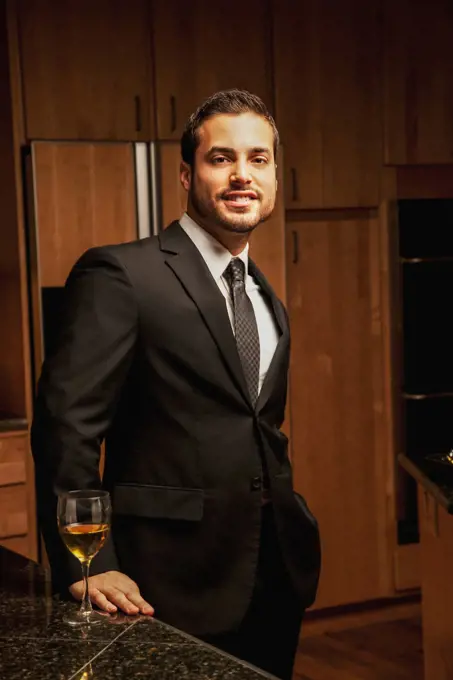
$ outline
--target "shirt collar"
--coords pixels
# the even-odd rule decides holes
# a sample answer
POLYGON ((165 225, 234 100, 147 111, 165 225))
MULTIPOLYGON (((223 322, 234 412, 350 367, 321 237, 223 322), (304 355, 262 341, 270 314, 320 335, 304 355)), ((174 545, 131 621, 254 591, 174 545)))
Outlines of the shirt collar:
MULTIPOLYGON (((212 236, 195 222, 186 212, 180 217, 179 224, 192 241, 199 251, 203 258, 215 281, 219 281, 228 265, 233 257, 229 251, 212 236)), ((248 272, 248 255, 249 245, 248 243, 241 253, 236 256, 244 262, 246 277, 248 272)))

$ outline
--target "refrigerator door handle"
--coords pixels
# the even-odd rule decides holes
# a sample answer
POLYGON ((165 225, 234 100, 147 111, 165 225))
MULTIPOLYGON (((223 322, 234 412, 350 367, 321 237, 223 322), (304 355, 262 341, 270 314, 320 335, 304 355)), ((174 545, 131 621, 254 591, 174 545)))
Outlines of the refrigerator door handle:
POLYGON ((151 221, 150 226, 152 235, 158 235, 161 231, 160 226, 161 222, 159 185, 158 156, 158 152, 157 145, 154 141, 149 144, 149 164, 150 172, 149 181, 151 196, 151 221))
POLYGON ((148 169, 147 147, 146 143, 135 143, 134 148, 135 171, 136 183, 136 198, 137 220, 137 230, 139 239, 148 238, 151 234, 150 209, 149 167, 148 169))

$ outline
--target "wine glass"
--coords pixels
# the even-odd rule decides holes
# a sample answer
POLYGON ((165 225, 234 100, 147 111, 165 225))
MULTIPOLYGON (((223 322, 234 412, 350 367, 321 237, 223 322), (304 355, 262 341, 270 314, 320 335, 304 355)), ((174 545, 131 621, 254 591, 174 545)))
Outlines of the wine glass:
POLYGON ((58 496, 57 513, 58 526, 60 535, 67 548, 81 563, 84 585, 84 593, 81 606, 77 613, 65 618, 65 622, 75 626, 97 623, 105 619, 105 615, 93 610, 89 594, 88 585, 89 570, 92 559, 97 554, 104 544, 109 533, 111 516, 111 505, 109 493, 102 490, 77 490, 63 493, 58 496))

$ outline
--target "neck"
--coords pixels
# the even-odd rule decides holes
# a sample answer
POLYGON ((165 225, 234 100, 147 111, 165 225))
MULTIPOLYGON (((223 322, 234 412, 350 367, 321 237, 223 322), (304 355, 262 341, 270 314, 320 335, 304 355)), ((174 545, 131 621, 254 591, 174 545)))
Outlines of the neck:
POLYGON ((239 255, 244 250, 248 243, 251 231, 245 233, 229 231, 221 226, 209 224, 199 215, 188 209, 187 214, 202 228, 214 238, 234 256, 239 255))
MULTIPOLYGON (((236 238, 231 240, 227 238, 222 240, 221 241, 222 234, 217 235, 215 234, 211 234, 234 256, 238 256, 246 248, 249 238, 249 234, 244 235, 240 234, 235 234, 236 238)), ((228 236, 228 234, 225 235, 228 236)))

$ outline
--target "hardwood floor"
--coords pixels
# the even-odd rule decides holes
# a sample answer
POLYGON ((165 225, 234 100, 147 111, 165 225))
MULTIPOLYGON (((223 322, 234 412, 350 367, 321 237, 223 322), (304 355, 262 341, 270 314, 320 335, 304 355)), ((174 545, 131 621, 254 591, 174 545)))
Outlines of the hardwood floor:
POLYGON ((423 661, 420 607, 418 603, 411 603, 388 607, 383 610, 350 614, 323 620, 314 618, 305 622, 296 660, 293 680, 423 680, 423 661))

